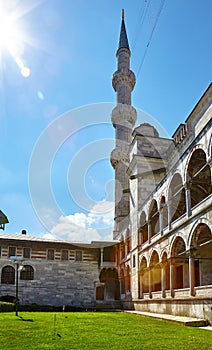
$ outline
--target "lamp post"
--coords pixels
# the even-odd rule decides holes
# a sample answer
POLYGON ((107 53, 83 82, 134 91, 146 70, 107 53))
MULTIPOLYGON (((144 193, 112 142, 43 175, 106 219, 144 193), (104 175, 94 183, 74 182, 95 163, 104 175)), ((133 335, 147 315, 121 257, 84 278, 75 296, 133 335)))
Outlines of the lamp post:
POLYGON ((18 295, 18 272, 22 270, 23 266, 22 264, 23 264, 24 259, 23 257, 11 256, 9 257, 9 261, 15 264, 16 266, 16 295, 15 312, 17 317, 18 315, 18 300, 19 302, 18 295))

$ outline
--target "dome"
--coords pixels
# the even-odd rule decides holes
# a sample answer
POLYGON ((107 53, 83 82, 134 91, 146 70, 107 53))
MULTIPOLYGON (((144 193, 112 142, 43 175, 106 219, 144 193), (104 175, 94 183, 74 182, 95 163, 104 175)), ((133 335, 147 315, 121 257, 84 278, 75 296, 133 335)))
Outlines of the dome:
POLYGON ((147 123, 143 123, 141 124, 137 127, 134 129, 134 133, 138 135, 146 136, 159 137, 159 134, 157 130, 151 125, 147 123))

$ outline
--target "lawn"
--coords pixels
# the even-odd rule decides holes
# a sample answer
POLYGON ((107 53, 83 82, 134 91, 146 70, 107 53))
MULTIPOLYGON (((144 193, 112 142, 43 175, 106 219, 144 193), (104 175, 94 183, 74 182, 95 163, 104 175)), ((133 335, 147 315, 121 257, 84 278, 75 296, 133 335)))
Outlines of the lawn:
POLYGON ((146 349, 193 350, 208 350, 212 349, 212 331, 186 326, 168 321, 120 312, 114 313, 109 312, 103 313, 98 312, 50 313, 45 313, 21 312, 17 318, 14 313, 0 313, 0 350, 18 349, 37 350, 47 349, 72 350, 72 349, 81 350, 108 349, 113 350, 136 349, 141 350, 146 349))

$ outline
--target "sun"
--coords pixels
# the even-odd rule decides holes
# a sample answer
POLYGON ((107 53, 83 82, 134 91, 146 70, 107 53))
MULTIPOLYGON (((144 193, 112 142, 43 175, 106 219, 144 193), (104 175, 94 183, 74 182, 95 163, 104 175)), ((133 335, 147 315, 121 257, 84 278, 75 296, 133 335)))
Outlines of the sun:
POLYGON ((5 50, 9 52, 10 56, 11 55, 18 66, 23 77, 28 77, 30 74, 30 69, 24 65, 23 61, 21 57, 21 53, 23 45, 24 40, 24 36, 20 29, 19 29, 17 20, 13 14, 9 14, 5 12, 0 7, 0 54, 2 54, 5 50))
POLYGON ((18 47, 19 44, 22 39, 22 35, 18 27, 17 21, 13 18, 12 14, 10 15, 5 12, 1 9, 0 10, 0 49, 1 51, 5 49, 9 51, 12 56, 16 56, 18 47))

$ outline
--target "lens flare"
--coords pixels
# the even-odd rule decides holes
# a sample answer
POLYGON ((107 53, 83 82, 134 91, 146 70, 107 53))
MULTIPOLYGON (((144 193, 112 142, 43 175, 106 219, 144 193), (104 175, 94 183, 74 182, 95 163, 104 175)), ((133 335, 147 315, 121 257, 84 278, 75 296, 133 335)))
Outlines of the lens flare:
POLYGON ((30 76, 30 72, 31 73, 29 68, 24 66, 21 70, 21 72, 22 76, 26 78, 30 76))

